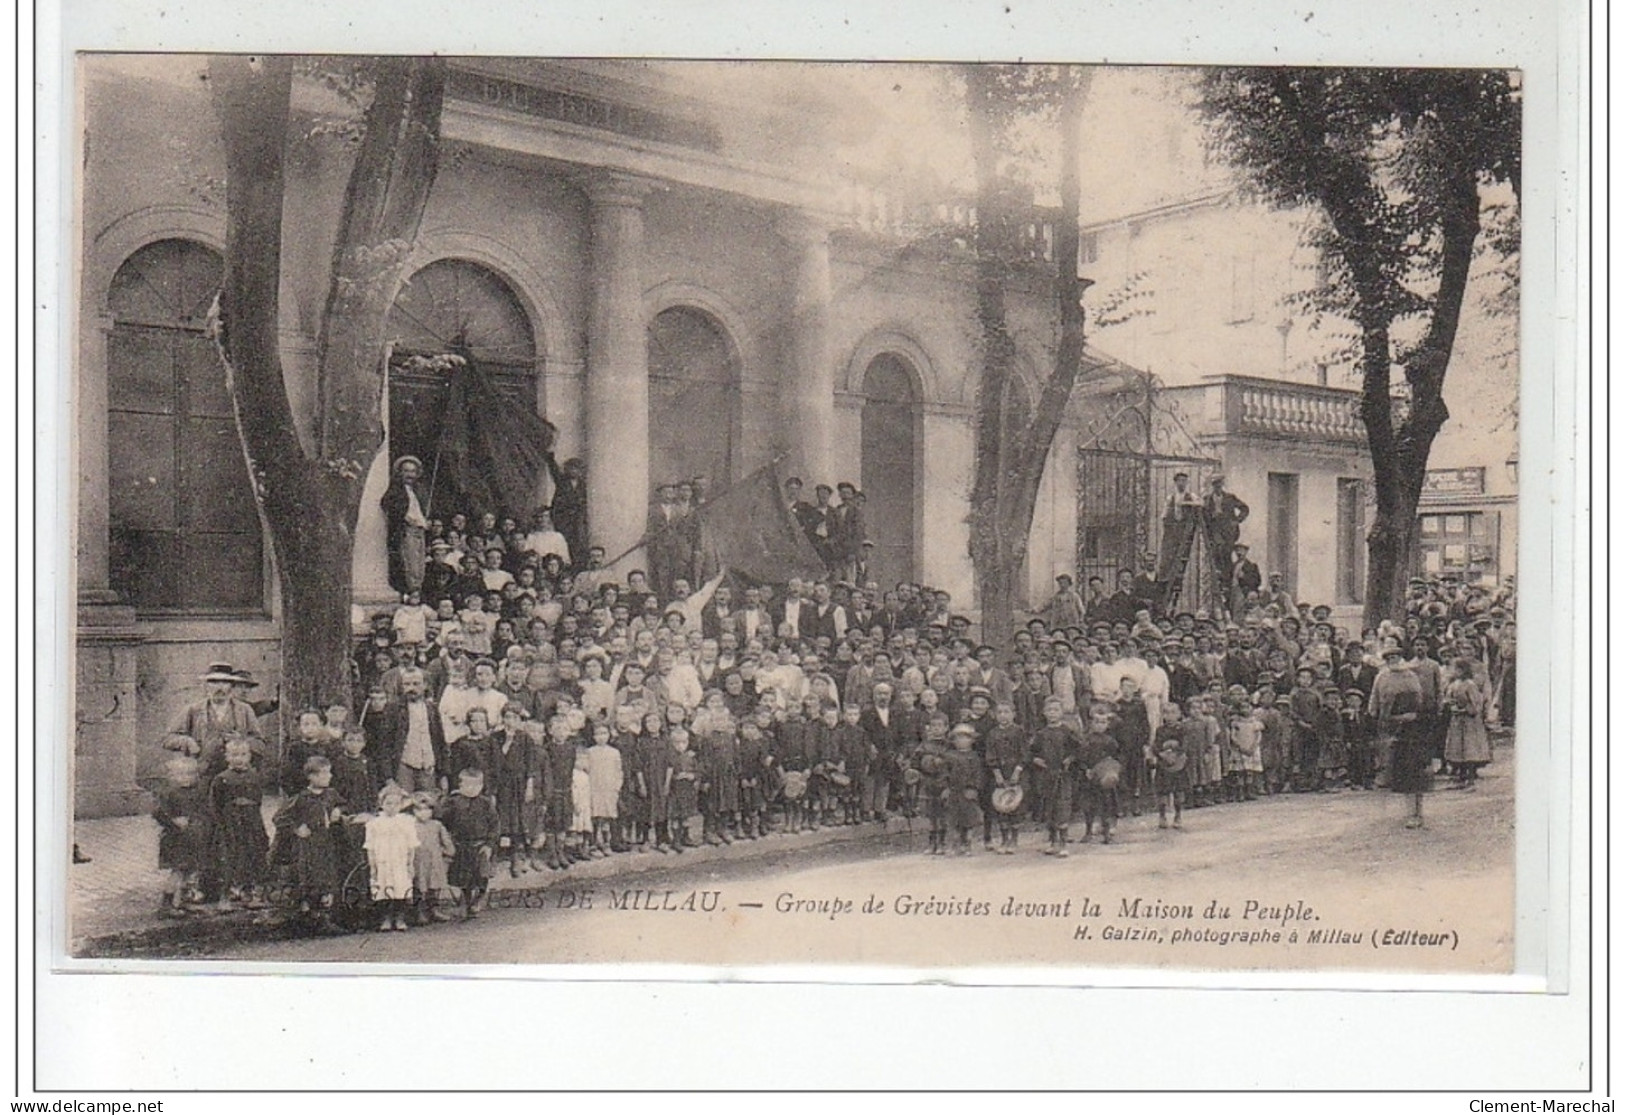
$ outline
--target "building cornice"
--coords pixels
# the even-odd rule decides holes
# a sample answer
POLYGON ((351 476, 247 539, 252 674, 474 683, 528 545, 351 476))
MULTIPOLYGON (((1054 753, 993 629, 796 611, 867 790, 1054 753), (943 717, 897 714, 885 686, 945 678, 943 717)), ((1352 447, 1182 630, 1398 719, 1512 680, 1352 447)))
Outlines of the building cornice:
POLYGON ((1225 204, 1236 198, 1236 190, 1228 189, 1179 200, 1094 222, 1080 222, 1080 232, 1086 235, 1106 230, 1155 221, 1225 204))
POLYGON ((442 129, 446 139, 575 167, 589 167, 677 185, 737 195, 768 204, 801 209, 833 219, 837 217, 835 192, 828 186, 785 175, 772 168, 660 141, 611 133, 465 101, 453 101, 445 107, 442 129))

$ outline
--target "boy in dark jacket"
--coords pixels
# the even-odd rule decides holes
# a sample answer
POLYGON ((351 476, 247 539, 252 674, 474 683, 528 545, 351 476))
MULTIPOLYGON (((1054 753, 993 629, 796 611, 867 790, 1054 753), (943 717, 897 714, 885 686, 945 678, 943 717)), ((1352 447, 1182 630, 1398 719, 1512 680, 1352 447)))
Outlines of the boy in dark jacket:
POLYGON ((1132 677, 1123 677, 1120 682, 1120 694, 1114 706, 1111 730, 1121 744, 1119 758, 1123 766, 1122 787, 1132 814, 1139 817, 1142 808, 1141 796, 1148 779, 1148 755, 1151 743, 1151 733, 1148 711, 1139 691, 1137 682, 1132 677))
MULTIPOLYGON (((1016 711, 1012 701, 1003 701, 995 706, 995 725, 987 734, 984 757, 993 789, 1020 786, 1027 762, 1027 735, 1016 723, 1016 711)), ((1019 812, 997 814, 1001 837, 999 854, 1014 854, 1018 844, 1019 812)))

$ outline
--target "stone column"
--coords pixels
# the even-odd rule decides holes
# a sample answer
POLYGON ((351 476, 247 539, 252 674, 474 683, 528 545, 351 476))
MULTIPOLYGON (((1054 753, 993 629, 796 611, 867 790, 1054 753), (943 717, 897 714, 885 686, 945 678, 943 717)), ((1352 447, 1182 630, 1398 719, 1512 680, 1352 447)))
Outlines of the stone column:
POLYGON ((118 598, 110 589, 110 502, 108 357, 109 337, 115 323, 110 314, 101 314, 83 328, 77 383, 76 415, 79 449, 79 490, 77 532, 77 589, 80 602, 90 604, 117 604, 118 598))
POLYGON ((585 396, 589 512, 593 544, 603 545, 611 558, 639 540, 646 524, 649 504, 649 379, 641 271, 644 231, 643 203, 653 184, 621 175, 604 175, 584 183, 591 205, 590 277, 591 289, 588 324, 585 396))
POLYGON ((81 339, 76 402, 79 484, 77 556, 77 610, 75 640, 75 744, 70 768, 76 818, 138 813, 146 807, 147 797, 136 784, 138 742, 137 657, 142 638, 134 609, 122 601, 110 584, 110 503, 108 347, 114 319, 104 314, 84 326, 81 339))
POLYGON ((809 493, 815 484, 855 478, 835 476, 833 463, 835 370, 830 350, 831 277, 828 225, 803 214, 794 214, 780 221, 780 233, 794 250, 789 351, 783 394, 785 440, 790 456, 784 473, 801 475, 809 493))

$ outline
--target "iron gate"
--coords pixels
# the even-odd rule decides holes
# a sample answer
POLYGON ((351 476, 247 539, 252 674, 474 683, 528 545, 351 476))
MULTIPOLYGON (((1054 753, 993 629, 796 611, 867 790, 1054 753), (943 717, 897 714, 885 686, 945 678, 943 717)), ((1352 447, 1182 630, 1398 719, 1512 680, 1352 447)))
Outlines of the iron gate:
MULTIPOLYGON (((1159 402, 1154 379, 1146 374, 1133 389, 1102 397, 1080 443, 1078 466, 1078 570, 1083 591, 1090 577, 1101 577, 1108 595, 1113 590, 1119 569, 1140 570, 1140 556, 1160 553, 1165 526, 1164 519, 1177 473, 1188 473, 1190 490, 1200 496, 1207 488, 1208 479, 1220 471, 1220 461, 1203 454, 1204 447, 1188 433, 1180 415, 1159 402)), ((1176 596, 1180 610, 1213 609, 1219 589, 1202 531, 1198 528, 1176 596)))

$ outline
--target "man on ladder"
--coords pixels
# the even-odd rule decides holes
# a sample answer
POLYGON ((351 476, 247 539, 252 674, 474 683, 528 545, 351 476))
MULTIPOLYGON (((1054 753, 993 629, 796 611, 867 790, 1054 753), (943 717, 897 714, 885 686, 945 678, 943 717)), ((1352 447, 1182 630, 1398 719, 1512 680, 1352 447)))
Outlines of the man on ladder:
POLYGON ((1228 590, 1234 578, 1234 550, 1239 541, 1241 524, 1249 517, 1250 509, 1247 504, 1224 489, 1224 476, 1216 474, 1210 481, 1210 492, 1203 505, 1203 516, 1209 556, 1213 566, 1215 591, 1214 613, 1228 612, 1228 590))

